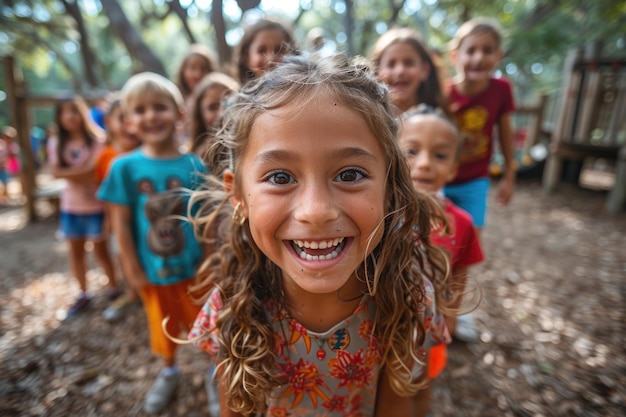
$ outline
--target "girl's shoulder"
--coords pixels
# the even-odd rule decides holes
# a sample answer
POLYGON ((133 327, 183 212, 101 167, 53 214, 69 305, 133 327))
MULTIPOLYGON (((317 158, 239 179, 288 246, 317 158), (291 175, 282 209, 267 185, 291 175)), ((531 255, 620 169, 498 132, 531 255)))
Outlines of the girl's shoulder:
POLYGON ((222 297, 219 289, 214 288, 210 293, 206 301, 198 314, 196 319, 193 324, 188 336, 189 340, 202 350, 210 354, 216 355, 219 348, 217 322, 218 316, 223 308, 222 297))

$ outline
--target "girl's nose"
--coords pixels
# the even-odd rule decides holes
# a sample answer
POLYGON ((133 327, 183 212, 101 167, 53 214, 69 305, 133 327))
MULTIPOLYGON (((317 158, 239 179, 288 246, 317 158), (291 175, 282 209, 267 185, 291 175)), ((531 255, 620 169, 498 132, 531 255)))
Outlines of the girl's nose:
POLYGON ((431 163, 431 159, 429 155, 425 152, 420 152, 416 157, 416 166, 420 169, 427 169, 429 168, 431 163))
POLYGON ((404 73, 406 69, 406 66, 402 64, 396 64, 393 69, 393 73, 397 75, 400 74, 404 73))
POLYGON ((327 222, 336 220, 339 216, 340 211, 337 205, 336 201, 330 188, 327 184, 305 184, 297 195, 294 202, 295 206, 294 214, 294 218, 298 221, 315 225, 321 225, 327 222))

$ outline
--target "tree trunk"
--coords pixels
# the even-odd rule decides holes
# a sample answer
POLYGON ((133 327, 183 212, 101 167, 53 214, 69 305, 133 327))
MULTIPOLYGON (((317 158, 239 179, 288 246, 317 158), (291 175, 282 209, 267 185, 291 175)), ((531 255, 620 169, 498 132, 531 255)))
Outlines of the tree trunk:
POLYGON ((131 24, 125 15, 117 0, 107 0, 101 2, 103 9, 109 20, 113 31, 120 37, 131 57, 135 58, 140 64, 139 71, 151 71, 167 76, 164 66, 160 60, 143 40, 140 35, 131 24))
POLYGON ((78 3, 65 0, 62 1, 67 12, 74 20, 80 36, 80 49, 81 57, 83 62, 84 74, 85 79, 90 87, 97 87, 99 83, 94 69, 97 64, 97 58, 94 54, 89 44, 89 38, 81 12, 78 3))
POLYGON ((197 43, 196 39, 189 26, 188 22, 188 18, 187 11, 180 4, 179 0, 175 1, 168 2, 168 7, 175 13, 180 20, 183 26, 184 31, 190 43, 197 43))
POLYGON ((346 40, 347 50, 346 52, 348 56, 353 56, 354 54, 353 36, 354 28, 353 10, 354 6, 353 0, 345 0, 345 4, 346 8, 345 13, 343 19, 343 24, 346 36, 346 40))
POLYGON ((398 20, 400 11, 401 11, 404 6, 405 0, 401 0, 398 4, 393 0, 389 0, 389 5, 392 11, 391 17, 388 26, 392 27, 396 25, 398 20))
POLYGON ((219 62, 219 66, 224 70, 230 70, 233 68, 223 68, 230 62, 232 54, 232 50, 226 42, 225 35, 225 24, 223 14, 223 0, 213 0, 212 5, 211 13, 210 15, 211 23, 214 29, 219 62))

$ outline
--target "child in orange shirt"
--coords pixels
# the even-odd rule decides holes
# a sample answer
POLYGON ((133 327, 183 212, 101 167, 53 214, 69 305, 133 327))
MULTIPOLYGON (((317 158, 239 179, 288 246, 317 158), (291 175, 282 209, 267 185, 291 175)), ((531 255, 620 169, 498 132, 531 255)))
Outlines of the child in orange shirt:
MULTIPOLYGON (((124 123, 120 100, 116 98, 111 102, 105 117, 105 122, 107 138, 105 147, 99 155, 96 161, 95 174, 98 183, 102 183, 106 177, 110 166, 114 158, 123 153, 128 152, 136 148, 141 144, 137 138, 127 130, 124 123)), ((124 294, 117 298, 103 313, 103 317, 108 321, 113 321, 119 319, 129 308, 138 304, 139 298, 137 294, 131 287, 127 285, 124 294)), ((105 207, 105 224, 106 230, 110 231, 110 226, 108 212, 108 207, 105 207)), ((118 249, 114 247, 113 251, 117 253, 118 249)), ((116 240, 112 238, 112 243, 116 240)))

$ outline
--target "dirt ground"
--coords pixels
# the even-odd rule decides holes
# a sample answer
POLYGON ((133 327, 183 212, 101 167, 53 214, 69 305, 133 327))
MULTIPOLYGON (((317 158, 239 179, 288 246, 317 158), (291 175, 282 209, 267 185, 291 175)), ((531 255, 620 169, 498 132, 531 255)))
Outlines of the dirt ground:
MULTIPOLYGON (((554 416, 617 417, 626 415, 626 350, 624 346, 626 287, 626 213, 612 218, 603 213, 604 194, 566 185, 556 195, 544 196, 537 182, 520 182, 514 202, 506 208, 491 204, 488 225, 483 235, 487 260, 472 271, 472 279, 479 285, 484 299, 475 313, 482 341, 471 346, 456 342, 450 347, 448 367, 434 385, 433 416, 528 417, 554 416)), ((37 206, 45 219, 27 226, 21 206, 0 206, 0 416, 140 416, 143 397, 159 369, 148 351, 148 336, 142 309, 136 309, 122 322, 109 324, 100 317, 106 305, 101 272, 92 265, 88 278, 96 300, 88 313, 71 320, 61 321, 77 290, 68 273, 65 244, 55 239, 56 221, 43 201, 37 206)), ((184 378, 175 401, 161 415, 166 416, 206 416, 203 376, 207 366, 206 358, 192 346, 182 346, 179 357, 184 378)))

